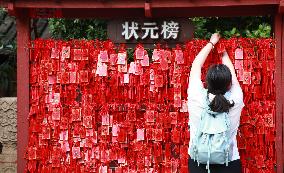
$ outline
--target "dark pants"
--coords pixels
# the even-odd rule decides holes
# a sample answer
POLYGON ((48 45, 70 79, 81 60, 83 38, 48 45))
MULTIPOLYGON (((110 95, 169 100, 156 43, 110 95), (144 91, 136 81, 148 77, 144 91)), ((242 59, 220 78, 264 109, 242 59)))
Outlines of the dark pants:
MULTIPOLYGON (((211 173, 241 173, 241 164, 240 160, 236 160, 229 162, 228 166, 219 164, 210 164, 210 169, 211 173)), ((189 163, 188 167, 189 169, 189 173, 207 173, 206 164, 201 164, 198 166, 197 162, 192 159, 189 159, 189 163)))

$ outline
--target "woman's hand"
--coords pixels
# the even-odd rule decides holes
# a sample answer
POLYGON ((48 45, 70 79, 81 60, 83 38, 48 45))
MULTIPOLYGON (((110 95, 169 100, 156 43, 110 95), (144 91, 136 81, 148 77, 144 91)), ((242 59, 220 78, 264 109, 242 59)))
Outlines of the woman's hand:
POLYGON ((219 40, 221 36, 220 35, 219 33, 216 33, 212 34, 212 35, 210 39, 210 43, 211 42, 215 45, 219 40))

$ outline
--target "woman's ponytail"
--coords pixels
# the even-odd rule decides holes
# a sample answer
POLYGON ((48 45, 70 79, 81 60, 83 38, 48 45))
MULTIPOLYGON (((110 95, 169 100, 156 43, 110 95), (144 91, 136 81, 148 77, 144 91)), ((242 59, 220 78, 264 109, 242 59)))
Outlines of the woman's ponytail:
POLYGON ((228 112, 230 108, 234 106, 234 103, 229 103, 231 102, 227 100, 224 96, 225 95, 219 94, 217 94, 214 98, 209 105, 210 109, 215 112, 228 112))

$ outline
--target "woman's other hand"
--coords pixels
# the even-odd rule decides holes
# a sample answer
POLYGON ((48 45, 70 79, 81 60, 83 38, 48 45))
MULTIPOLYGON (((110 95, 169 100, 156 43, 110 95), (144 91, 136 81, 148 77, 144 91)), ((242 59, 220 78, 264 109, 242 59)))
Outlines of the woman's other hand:
POLYGON ((212 34, 212 35, 210 39, 210 43, 211 42, 215 45, 219 40, 221 36, 220 35, 219 33, 216 33, 212 34))

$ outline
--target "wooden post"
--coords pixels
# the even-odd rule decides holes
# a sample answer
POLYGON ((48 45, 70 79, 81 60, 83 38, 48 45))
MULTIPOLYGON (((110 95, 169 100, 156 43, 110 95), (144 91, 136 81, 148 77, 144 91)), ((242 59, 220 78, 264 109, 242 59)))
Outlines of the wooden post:
POLYGON ((274 19, 274 30, 276 42, 276 53, 275 66, 276 70, 275 74, 276 96, 276 149, 277 169, 277 173, 283 173, 283 154, 284 156, 283 149, 283 122, 284 124, 283 117, 283 85, 283 70, 284 66, 283 66, 284 44, 284 32, 283 15, 281 14, 277 14, 274 19))
POLYGON ((24 172, 26 166, 26 162, 25 158, 26 148, 28 145, 28 130, 29 124, 28 126, 29 104, 29 57, 28 44, 30 40, 30 21, 29 14, 27 9, 22 9, 17 11, 16 10, 17 18, 16 16, 17 39, 17 172, 20 173, 24 172))

